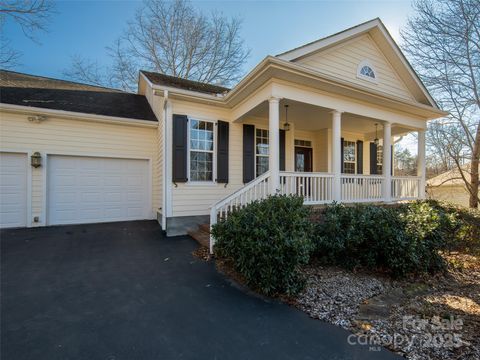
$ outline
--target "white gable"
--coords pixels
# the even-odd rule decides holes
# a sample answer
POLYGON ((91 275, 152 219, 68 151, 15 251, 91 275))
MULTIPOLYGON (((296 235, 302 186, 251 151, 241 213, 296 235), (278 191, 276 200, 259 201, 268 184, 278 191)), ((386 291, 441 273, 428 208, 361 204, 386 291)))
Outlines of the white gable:
POLYGON ((414 100, 413 96, 408 89, 395 70, 385 57, 379 48, 369 34, 364 34, 359 36, 325 50, 321 50, 292 61, 322 73, 342 79, 363 87, 383 92, 389 95, 407 100, 414 100), (375 73, 375 79, 368 78, 359 74, 359 70, 364 65, 369 65, 375 73))

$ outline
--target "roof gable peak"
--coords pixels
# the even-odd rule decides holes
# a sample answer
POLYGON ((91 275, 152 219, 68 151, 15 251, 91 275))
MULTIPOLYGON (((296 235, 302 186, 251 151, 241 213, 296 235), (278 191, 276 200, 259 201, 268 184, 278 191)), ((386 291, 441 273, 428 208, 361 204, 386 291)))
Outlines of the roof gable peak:
POLYGON ((371 20, 315 41, 293 49, 275 56, 286 61, 295 62, 306 57, 325 50, 363 35, 367 33, 378 46, 387 60, 389 61, 409 90, 418 102, 431 106, 438 109, 437 105, 422 82, 420 78, 406 58, 383 23, 378 17, 371 20))

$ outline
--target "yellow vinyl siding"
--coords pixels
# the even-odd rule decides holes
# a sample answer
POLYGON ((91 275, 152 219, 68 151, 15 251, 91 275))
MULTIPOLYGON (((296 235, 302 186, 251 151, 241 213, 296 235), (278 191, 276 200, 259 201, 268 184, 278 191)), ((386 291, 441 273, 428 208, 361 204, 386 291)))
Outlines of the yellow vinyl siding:
POLYGON ((324 51, 307 56, 296 61, 298 63, 326 74, 334 76, 374 90, 385 92, 389 95, 394 96, 408 100, 414 100, 412 95, 370 36, 366 34, 324 51), (358 65, 364 60, 369 61, 375 69, 377 77, 377 83, 370 82, 357 77, 357 71, 358 65))
POLYGON ((32 198, 31 202, 32 216, 29 222, 33 221, 33 217, 39 216, 41 225, 45 219, 45 165, 49 166, 44 154, 56 154, 86 156, 94 156, 124 158, 136 158, 151 159, 152 163, 152 212, 159 207, 160 196, 159 177, 158 167, 153 164, 158 161, 157 140, 157 128, 151 128, 122 125, 58 118, 50 116, 44 121, 40 123, 33 123, 29 122, 26 115, 13 114, 2 112, 0 116, 0 150, 40 152, 44 158, 44 166, 32 170, 32 198))
MULTIPOLYGON (((229 182, 225 187, 225 184, 217 184, 213 182, 207 184, 191 183, 180 183, 172 187, 172 214, 174 217, 179 216, 187 216, 204 215, 209 214, 210 206, 233 192, 243 186, 242 164, 243 136, 243 124, 237 123, 230 123, 229 130, 230 134, 229 141, 229 182)), ((195 104, 181 101, 172 101, 173 109, 173 114, 183 114, 193 118, 215 121, 221 120, 226 122, 230 114, 226 110, 218 107, 195 104)))
MULTIPOLYGON (((262 118, 247 117, 240 123, 230 122, 229 153, 229 181, 228 185, 212 182, 207 184, 191 182, 175 184, 172 188, 172 216, 189 216, 208 215, 212 205, 237 190, 243 186, 243 124, 254 125, 259 128, 268 129, 268 119, 262 118)), ((313 163, 313 172, 329 172, 331 132, 328 128, 314 131, 296 130, 294 120, 291 124, 291 130, 286 133, 286 171, 294 171, 294 139, 308 140, 312 141, 313 163)), ((195 105, 178 101, 173 101, 173 114, 185 114, 193 118, 198 118, 215 121, 228 119, 228 114, 224 109, 202 105, 195 105)), ((342 132, 342 136, 353 141, 365 139, 362 133, 342 132)), ((368 148, 365 142, 364 149, 364 174, 368 173, 368 148)))

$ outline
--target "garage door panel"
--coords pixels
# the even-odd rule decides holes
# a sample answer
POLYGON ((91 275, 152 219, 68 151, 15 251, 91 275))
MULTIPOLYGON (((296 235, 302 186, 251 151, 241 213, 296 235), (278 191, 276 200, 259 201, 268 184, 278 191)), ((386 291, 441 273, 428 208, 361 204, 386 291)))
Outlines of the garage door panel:
POLYGON ((144 160, 57 156, 52 156, 49 160, 49 184, 48 193, 49 200, 48 205, 49 211, 48 220, 49 224, 59 224, 97 222, 127 220, 144 219, 149 217, 148 161, 144 160), (70 167, 65 166, 68 161, 70 167))
POLYGON ((118 192, 106 192, 104 195, 105 202, 108 203, 120 203, 122 200, 122 193, 118 192))
POLYGON ((0 153, 0 227, 4 228, 9 227, 22 227, 26 226, 27 220, 27 175, 28 163, 26 154, 8 153, 0 153))

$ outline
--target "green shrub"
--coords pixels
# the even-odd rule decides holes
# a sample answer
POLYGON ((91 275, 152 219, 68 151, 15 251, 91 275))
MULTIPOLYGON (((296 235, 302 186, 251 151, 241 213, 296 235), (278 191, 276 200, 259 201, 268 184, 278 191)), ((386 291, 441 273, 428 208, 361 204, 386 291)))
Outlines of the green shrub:
POLYGON ((472 209, 459 206, 451 203, 432 200, 425 201, 432 207, 441 213, 449 220, 446 224, 445 232, 447 232, 448 248, 450 250, 457 251, 474 255, 480 255, 480 211, 477 209, 472 209))
POLYGON ((456 215, 431 206, 428 202, 421 201, 408 204, 393 206, 355 205, 356 206, 334 205, 327 207, 324 216, 324 221, 316 227, 316 255, 326 263, 340 265, 351 269, 359 266, 386 271, 395 276, 402 276, 409 273, 418 273, 438 271, 444 267, 445 263, 439 252, 450 248, 461 226, 456 215))
POLYGON ((302 197, 286 196, 271 196, 264 200, 253 202, 242 209, 232 212, 227 219, 213 226, 212 233, 216 240, 215 249, 216 255, 231 260, 234 267, 245 279, 248 285, 268 295, 279 293, 294 294, 302 289, 304 283, 298 271, 300 266, 308 262, 310 254, 314 247, 313 241, 312 224, 309 219, 309 209, 303 205, 302 197))

